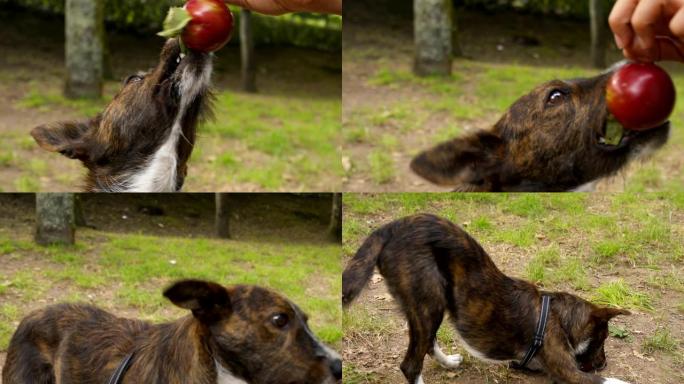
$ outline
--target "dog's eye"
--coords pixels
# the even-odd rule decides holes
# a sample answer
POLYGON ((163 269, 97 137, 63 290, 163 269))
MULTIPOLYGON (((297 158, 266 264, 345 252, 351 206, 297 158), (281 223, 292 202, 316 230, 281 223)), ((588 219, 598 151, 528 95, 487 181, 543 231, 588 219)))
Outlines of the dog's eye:
POLYGON ((143 76, 139 75, 131 75, 125 80, 124 84, 126 84, 126 85, 130 83, 142 81, 143 80, 143 76))
POLYGON ((279 313, 281 314, 276 314, 271 317, 271 323, 278 328, 283 328, 288 325, 289 321, 288 315, 283 313, 279 313))
POLYGON ((559 104, 565 99, 566 95, 563 91, 556 89, 550 92, 547 99, 546 104, 549 105, 555 105, 559 104))

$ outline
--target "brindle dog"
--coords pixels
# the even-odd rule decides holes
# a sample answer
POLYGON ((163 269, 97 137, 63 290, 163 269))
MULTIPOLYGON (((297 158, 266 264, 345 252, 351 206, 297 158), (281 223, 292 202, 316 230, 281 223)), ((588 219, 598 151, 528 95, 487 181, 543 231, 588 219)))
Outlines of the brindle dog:
POLYGON ((608 145, 605 140, 607 121, 609 114, 606 103, 606 84, 615 69, 594 78, 565 81, 555 80, 542 85, 515 102, 498 122, 490 130, 482 130, 448 141, 422 153, 413 159, 411 167, 415 173, 435 184, 452 187, 462 191, 566 191, 580 188, 601 178, 615 174, 634 158, 647 155, 666 144, 669 134, 669 122, 649 131, 636 132, 628 131, 617 145, 608 145))
POLYGON ((157 67, 148 73, 141 73, 128 77, 121 90, 101 114, 94 118, 83 122, 60 122, 37 127, 30 133, 43 149, 60 153, 69 158, 80 160, 88 170, 84 190, 92 192, 170 192, 180 190, 187 174, 187 162, 193 149, 198 122, 208 113, 211 97, 209 89, 212 70, 212 55, 191 51, 187 55, 183 55, 177 39, 169 39, 163 48, 157 67))
POLYGON ((241 285, 226 287, 206 281, 186 280, 175 283, 163 293, 166 297, 179 307, 191 310, 193 314, 170 323, 155 325, 143 321, 120 318, 95 307, 84 305, 58 304, 32 313, 23 320, 11 340, 2 376, 4 384, 50 383, 55 384, 80 383, 106 383, 126 355, 133 352, 132 362, 121 383, 220 384, 333 384, 341 379, 341 361, 336 353, 318 341, 307 326, 307 317, 296 305, 277 293, 261 287, 241 285))
POLYGON ((481 359, 499 361, 521 361, 532 344, 540 314, 542 294, 550 295, 551 301, 543 346, 528 365, 531 369, 543 371, 558 383, 577 384, 625 383, 616 379, 605 379, 590 372, 605 367, 604 341, 608 335, 608 323, 614 316, 630 314, 624 310, 599 307, 574 295, 562 292, 541 292, 531 283, 504 275, 476 241, 456 225, 440 217, 423 214, 409 217, 392 222, 376 230, 368 237, 347 266, 343 274, 343 305, 348 306, 359 294, 370 278, 376 264, 390 291, 400 304, 409 324, 409 346, 400 368, 410 384, 423 384, 421 373, 424 357, 428 353, 446 368, 457 368, 463 358, 459 355, 446 356, 437 345, 436 336, 445 312, 449 313, 464 347, 473 355, 481 359))

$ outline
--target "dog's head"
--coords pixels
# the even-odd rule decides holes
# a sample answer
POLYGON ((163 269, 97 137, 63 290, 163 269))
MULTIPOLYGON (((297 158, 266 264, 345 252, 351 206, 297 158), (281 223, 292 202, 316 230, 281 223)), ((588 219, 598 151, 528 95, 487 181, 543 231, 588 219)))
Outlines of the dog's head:
POLYGON ((335 352, 317 340, 307 325, 307 317, 296 305, 277 293, 257 286, 238 286, 224 287, 214 283, 195 280, 186 280, 175 283, 164 292, 165 296, 178 306, 191 310, 193 315, 207 331, 208 337, 207 343, 217 365, 218 375, 252 384, 332 384, 341 380, 342 372, 341 360, 335 352))
POLYGON ((638 132, 626 131, 616 145, 607 144, 605 138, 609 114, 606 101, 606 85, 615 68, 608 72, 593 78, 564 81, 555 80, 542 85, 515 102, 492 129, 479 131, 441 144, 418 155, 411 163, 411 167, 417 174, 438 185, 454 186, 462 190, 497 191, 559 191, 570 190, 617 172, 632 158, 663 146, 667 140, 669 132, 669 122, 652 130, 638 132))
POLYGON ((31 133, 39 145, 46 150, 58 152, 70 158, 81 160, 89 170, 88 189, 96 191, 128 190, 134 188, 145 189, 134 180, 137 172, 141 172, 153 161, 154 155, 166 143, 170 148, 166 151, 176 160, 166 165, 174 167, 175 178, 169 182, 168 191, 180 189, 186 173, 186 164, 191 152, 195 137, 196 124, 205 108, 212 67, 210 55, 191 51, 187 55, 183 55, 177 39, 169 39, 163 47, 158 65, 151 71, 130 76, 125 80, 122 88, 101 114, 94 118, 83 122, 62 122, 44 125, 34 128, 31 133))
POLYGON ((605 341, 609 334, 608 327, 609 321, 619 315, 627 315, 631 313, 625 310, 598 306, 573 295, 565 293, 558 293, 553 296, 552 305, 553 309, 559 317, 569 345, 574 353, 579 368, 586 372, 604 369, 607 364, 604 349, 605 341))

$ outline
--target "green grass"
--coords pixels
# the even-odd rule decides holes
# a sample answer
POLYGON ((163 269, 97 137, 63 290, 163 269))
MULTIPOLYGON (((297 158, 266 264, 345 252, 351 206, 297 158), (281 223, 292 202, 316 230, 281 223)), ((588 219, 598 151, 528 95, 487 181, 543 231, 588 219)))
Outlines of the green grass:
POLYGON ((0 349, 4 350, 9 343, 9 341, 14 331, 14 327, 12 322, 19 317, 19 311, 18 307, 12 304, 2 304, 0 307, 0 349))
POLYGON ((360 372, 353 364, 349 364, 345 363, 343 366, 343 375, 345 384, 360 384, 377 383, 379 382, 374 373, 368 373, 360 372))
POLYGON ((595 254, 593 261, 594 261, 600 264, 605 262, 614 260, 623 250, 625 246, 623 242, 610 239, 606 239, 597 241, 593 247, 595 254))
MULTIPOLYGON (((269 287, 289 297, 310 315, 310 325, 322 340, 332 344, 339 342, 342 336, 339 296, 341 289, 339 246, 322 244, 307 244, 272 242, 230 241, 160 237, 132 234, 114 235, 82 230, 79 239, 84 245, 65 247, 53 246, 45 248, 0 238, 0 250, 17 253, 29 252, 35 255, 43 255, 43 259, 50 263, 37 272, 32 269, 20 270, 9 276, 9 284, 3 286, 0 297, 10 294, 21 297, 22 302, 34 300, 51 287, 58 286, 64 299, 87 300, 91 293, 95 296, 103 290, 112 293, 114 299, 99 304, 109 307, 125 307, 137 310, 141 318, 158 321, 177 318, 185 312, 178 309, 169 314, 169 309, 174 307, 161 294, 162 288, 172 281, 183 278, 202 278, 226 284, 255 284, 269 287)), ((25 314, 20 306, 12 307, 3 306, 0 315, 0 351, 7 346, 7 333, 11 333, 14 323, 25 314)))
POLYGON ((596 290, 594 301, 598 304, 624 308, 632 308, 650 311, 654 309, 651 298, 648 294, 634 290, 630 285, 621 280, 618 280, 601 284, 596 290))
POLYGON ((529 280, 540 282, 544 281, 547 275, 547 269, 554 266, 557 266, 560 261, 560 251, 558 247, 551 247, 539 251, 528 263, 526 271, 526 276, 529 280))
MULTIPOLYGON (((222 92, 217 95, 215 106, 215 119, 200 127, 202 131, 220 140, 238 140, 244 143, 249 150, 261 156, 262 160, 257 163, 241 163, 238 167, 231 159, 224 165, 234 170, 236 180, 255 183, 264 188, 273 189, 279 188, 283 183, 283 173, 288 173, 298 184, 309 185, 315 183, 322 175, 342 175, 336 144, 340 130, 340 100, 304 98, 222 92)), ((218 167, 224 164, 225 158, 218 160, 218 167)), ((237 162, 241 159, 231 158, 237 162)))
POLYGON ((552 284, 569 283, 575 290, 588 290, 590 286, 588 281, 586 268, 583 265, 581 260, 575 257, 565 258, 561 259, 559 247, 553 246, 548 248, 540 250, 528 263, 526 267, 525 274, 527 279, 547 285, 552 284))
POLYGON ((34 176, 29 176, 23 175, 14 180, 14 186, 17 192, 34 192, 40 190, 40 185, 34 176))
POLYGON ((652 354, 656 352, 675 353, 679 348, 680 342, 672 335, 670 330, 661 326, 655 331, 653 335, 647 338, 643 343, 642 348, 645 353, 652 354))
POLYGON ((14 152, 10 151, 5 152, 3 151, 0 155, 0 166, 4 167, 9 166, 14 162, 15 156, 14 152))
POLYGON ((393 331, 395 324, 382 316, 365 310, 362 306, 352 306, 350 309, 343 312, 342 324, 346 337, 352 337, 357 333, 369 333, 377 335, 388 335, 393 331))
POLYGON ((609 336, 622 340, 624 340, 631 343, 634 339, 632 335, 629 330, 623 327, 617 325, 611 324, 609 324, 609 336))
POLYGON ((379 184, 384 184, 393 180, 394 176, 394 163, 390 155, 382 150, 375 150, 368 155, 368 162, 371 170, 371 174, 374 181, 379 184))
POLYGON ((102 99, 98 100, 80 99, 72 100, 64 97, 60 91, 56 90, 46 90, 34 84, 33 88, 18 101, 17 105, 22 108, 29 109, 37 109, 41 111, 47 111, 57 107, 64 107, 75 110, 85 116, 92 117, 100 113, 106 104, 111 100, 111 96, 106 96, 102 99))

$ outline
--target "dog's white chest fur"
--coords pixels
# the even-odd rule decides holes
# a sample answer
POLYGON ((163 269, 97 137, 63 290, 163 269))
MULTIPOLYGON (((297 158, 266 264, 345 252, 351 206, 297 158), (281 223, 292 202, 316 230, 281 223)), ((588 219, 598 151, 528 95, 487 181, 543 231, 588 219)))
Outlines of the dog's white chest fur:
POLYGON ((217 372, 217 384, 248 384, 247 382, 234 376, 233 374, 226 369, 217 361, 215 361, 217 372))
POLYGON ((134 174, 125 184, 125 192, 175 192, 177 185, 177 146, 182 134, 182 122, 188 108, 198 95, 209 86, 211 80, 212 66, 211 60, 207 60, 199 76, 186 66, 183 71, 180 86, 181 99, 179 109, 168 137, 150 159, 144 168, 134 174))

